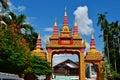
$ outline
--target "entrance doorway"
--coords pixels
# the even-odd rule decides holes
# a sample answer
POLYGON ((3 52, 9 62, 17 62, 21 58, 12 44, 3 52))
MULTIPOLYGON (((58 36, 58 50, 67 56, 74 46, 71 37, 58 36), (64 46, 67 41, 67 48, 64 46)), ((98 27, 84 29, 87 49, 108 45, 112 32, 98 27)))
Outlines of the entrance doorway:
POLYGON ((52 63, 53 62, 52 66, 54 66, 60 63, 61 62, 65 61, 65 60, 69 59, 75 62, 79 62, 78 55, 74 54, 57 54, 53 55, 52 63))
POLYGON ((97 66, 93 65, 95 64, 90 63, 88 64, 86 64, 86 77, 87 79, 96 80, 97 78, 97 66))
POLYGON ((53 57, 52 62, 53 74, 52 78, 53 76, 53 80, 64 79, 66 80, 77 79, 79 80, 79 62, 78 55, 76 54, 61 53, 62 54, 54 54, 53 57))

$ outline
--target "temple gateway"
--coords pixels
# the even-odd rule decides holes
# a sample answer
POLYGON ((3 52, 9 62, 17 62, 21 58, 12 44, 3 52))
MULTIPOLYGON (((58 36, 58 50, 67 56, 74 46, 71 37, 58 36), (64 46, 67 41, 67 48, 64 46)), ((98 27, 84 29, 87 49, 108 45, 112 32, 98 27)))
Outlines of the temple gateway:
MULTIPOLYGON (((46 47, 47 53, 44 52, 41 47, 41 40, 40 35, 39 33, 38 38, 36 42, 36 46, 35 50, 32 51, 32 54, 36 56, 38 56, 46 60, 51 63, 51 67, 52 65, 52 61, 53 55, 58 54, 74 54, 78 55, 78 72, 79 80, 85 80, 86 78, 86 65, 91 63, 92 64, 95 66, 97 74, 97 79, 95 80, 102 80, 102 79, 104 75, 101 69, 102 69, 102 62, 103 58, 101 54, 96 48, 95 39, 94 40, 94 35, 92 35, 90 45, 90 49, 87 53, 86 51, 86 55, 84 57, 84 53, 86 46, 86 42, 85 40, 83 41, 81 36, 79 35, 78 31, 78 27, 76 21, 74 21, 74 26, 73 33, 71 29, 69 29, 68 21, 68 17, 67 14, 66 9, 65 9, 63 21, 63 26, 61 30, 60 28, 60 35, 58 32, 58 28, 56 20, 54 23, 53 30, 53 34, 48 38, 50 39, 46 41, 46 47)), ((48 77, 47 75, 47 80, 51 80, 51 76, 53 75, 49 75, 48 77)))

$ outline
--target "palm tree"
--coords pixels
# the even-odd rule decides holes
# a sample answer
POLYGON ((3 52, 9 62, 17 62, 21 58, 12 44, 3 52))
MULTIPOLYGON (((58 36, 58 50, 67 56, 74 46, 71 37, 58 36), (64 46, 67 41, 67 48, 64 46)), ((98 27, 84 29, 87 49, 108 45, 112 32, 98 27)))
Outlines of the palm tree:
POLYGON ((119 69, 120 65, 120 60, 119 62, 120 58, 119 59, 120 55, 120 40, 119 42, 120 36, 120 26, 118 22, 118 21, 113 22, 109 23, 108 22, 106 18, 104 17, 106 17, 105 14, 99 14, 98 17, 98 21, 97 25, 100 25, 101 29, 101 30, 103 33, 102 34, 104 42, 104 46, 105 44, 104 49, 105 53, 108 59, 108 63, 111 65, 112 69, 112 70, 116 70, 114 71, 120 73, 120 67, 119 69))
POLYGON ((4 16, 5 15, 2 15, 0 16, 4 22, 5 22, 7 27, 9 26, 12 30, 17 30, 19 34, 20 33, 23 32, 20 30, 24 30, 26 34, 28 30, 30 32, 31 32, 32 34, 33 30, 32 26, 26 23, 26 16, 23 14, 22 14, 18 16, 16 16, 13 12, 9 12, 8 14, 4 16))
POLYGON ((5 23, 4 25, 3 23, 4 27, 3 29, 8 28, 12 29, 10 30, 16 32, 19 34, 23 35, 23 36, 27 41, 29 44, 30 49, 33 50, 34 48, 35 41, 37 37, 37 33, 35 32, 34 31, 33 27, 29 24, 27 24, 26 20, 26 16, 23 14, 17 16, 17 15, 12 12, 7 13, 9 14, 4 15, 0 15, 1 19, 1 21, 5 23))
POLYGON ((101 31, 103 31, 103 34, 102 34, 105 46, 104 48, 105 52, 105 55, 106 53, 108 60, 109 65, 110 64, 110 60, 109 49, 108 39, 109 35, 108 36, 108 31, 110 31, 110 26, 108 26, 109 24, 105 17, 106 17, 105 14, 98 14, 98 21, 97 25, 101 25, 101 31))
POLYGON ((119 60, 120 54, 119 56, 120 52, 120 47, 119 40, 120 36, 119 38, 120 34, 120 27, 118 23, 118 21, 114 22, 113 21, 113 26, 111 30, 112 32, 114 41, 113 41, 115 46, 113 47, 115 47, 114 56, 115 70, 117 73, 117 70, 119 67, 117 63, 119 62, 119 60))

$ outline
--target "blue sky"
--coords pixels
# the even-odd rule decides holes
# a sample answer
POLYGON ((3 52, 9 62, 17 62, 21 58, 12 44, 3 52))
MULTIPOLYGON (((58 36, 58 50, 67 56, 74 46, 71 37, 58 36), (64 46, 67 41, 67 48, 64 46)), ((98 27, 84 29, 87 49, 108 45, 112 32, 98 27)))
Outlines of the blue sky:
MULTIPOLYGON (((68 18, 69 27, 73 29, 73 23, 75 18, 77 18, 77 20, 79 27, 79 32, 83 39, 84 40, 86 40, 88 44, 90 43, 91 36, 90 32, 92 31, 90 30, 94 30, 95 41, 96 43, 97 48, 101 53, 103 50, 103 44, 102 39, 98 37, 101 34, 100 27, 97 26, 98 14, 98 13, 102 13, 106 12, 108 13, 106 16, 109 22, 119 20, 120 22, 120 12, 119 7, 120 1, 118 0, 82 0, 28 0, 9 0, 10 9, 16 13, 19 14, 25 14, 27 17, 27 22, 33 25, 34 28, 36 32, 39 32, 40 30, 40 34, 42 39, 42 47, 45 48, 45 39, 51 35, 52 34, 52 30, 54 23, 55 18, 57 18, 57 20, 58 28, 61 29, 62 27, 63 22, 64 10, 65 6, 67 8, 67 12, 68 18), (84 35, 83 33, 82 31, 84 31, 84 35)), ((88 45, 87 44, 87 48, 89 48, 89 45, 88 45)))

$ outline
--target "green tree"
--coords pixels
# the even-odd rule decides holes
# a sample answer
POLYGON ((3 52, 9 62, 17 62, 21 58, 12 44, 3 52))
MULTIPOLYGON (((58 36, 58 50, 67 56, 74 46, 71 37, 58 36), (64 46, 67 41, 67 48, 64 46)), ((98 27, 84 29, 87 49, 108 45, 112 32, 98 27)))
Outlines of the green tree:
POLYGON ((16 32, 22 35, 23 37, 24 35, 24 37, 27 41, 29 44, 30 50, 33 50, 34 48, 37 37, 37 33, 35 32, 34 31, 33 27, 29 24, 27 24, 26 20, 26 16, 23 14, 16 16, 17 15, 12 12, 9 12, 9 13, 5 15, 1 15, 0 17, 0 21, 4 22, 4 25, 2 22, 2 28, 4 29, 8 27, 11 28, 12 31, 15 32, 16 32))
POLYGON ((120 35, 120 24, 119 26, 118 21, 112 22, 110 24, 106 18, 105 14, 99 14, 98 17, 98 25, 100 25, 102 33, 102 35, 104 43, 104 52, 107 57, 109 65, 111 65, 111 69, 112 67, 111 71, 114 71, 120 73, 120 66, 119 64, 120 62, 119 63, 120 58, 119 60, 120 54, 120 41, 119 43, 120 35))
POLYGON ((101 26, 101 31, 103 32, 101 36, 103 37, 104 45, 104 52, 108 59, 109 64, 110 63, 110 59, 109 48, 108 38, 109 38, 108 32, 110 31, 110 27, 108 26, 109 24, 106 18, 105 14, 99 14, 98 17, 98 21, 99 22, 96 24, 101 26))
POLYGON ((26 41, 23 36, 19 34, 16 31, 16 33, 11 31, 11 28, 4 29, 3 30, 1 26, 0 28, 0 37, 1 35, 0 40, 0 71, 3 72, 18 74, 18 75, 25 74, 25 75, 32 74, 43 75, 43 74, 46 75, 51 73, 51 67, 50 67, 48 62, 44 60, 39 57, 38 57, 31 55, 30 50, 28 46, 28 42, 27 44, 26 41))
POLYGON ((34 44, 35 43, 31 43, 33 39, 35 42, 36 36, 37 38, 37 33, 33 31, 32 25, 30 28, 28 23, 26 26, 24 22, 25 20, 23 15, 21 15, 21 17, 15 15, 15 14, 11 12, 8 14, 10 14, 9 16, 5 16, 5 15, 0 16, 0 22, 3 22, 1 23, 0 24, 0 71, 3 72, 12 73, 17 74, 21 76, 21 74, 24 74, 26 76, 31 76, 28 74, 34 74, 40 75, 42 74, 46 75, 51 73, 51 67, 50 67, 48 62, 38 57, 34 56, 30 53, 30 46, 34 44), (26 32, 22 32, 21 28, 22 29, 26 30, 24 31, 26 32), (31 41, 29 41, 30 39, 31 41))
POLYGON ((24 69, 26 68, 24 62, 25 62, 27 58, 26 57, 27 53, 28 55, 30 51, 29 50, 28 43, 26 43, 26 40, 20 35, 17 34, 19 33, 12 32, 10 28, 4 29, 3 30, 0 26, 0 37, 1 35, 0 40, 0 71, 5 72, 20 74, 23 73, 24 69))

